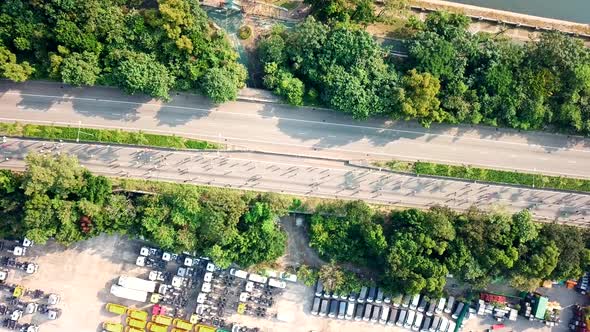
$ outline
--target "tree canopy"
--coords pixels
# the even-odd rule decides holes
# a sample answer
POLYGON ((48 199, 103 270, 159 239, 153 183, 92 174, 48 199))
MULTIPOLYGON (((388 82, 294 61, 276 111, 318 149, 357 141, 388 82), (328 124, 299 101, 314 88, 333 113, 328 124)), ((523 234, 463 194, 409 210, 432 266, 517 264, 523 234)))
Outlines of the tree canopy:
POLYGON ((422 293, 441 297, 448 273, 478 288, 482 288, 495 280, 508 278, 513 285, 522 289, 536 288, 543 279, 562 280, 568 278, 578 278, 590 265, 590 252, 586 244, 590 237, 587 231, 577 228, 554 224, 538 224, 533 221, 530 212, 526 210, 510 216, 502 213, 486 212, 473 208, 461 214, 439 205, 426 211, 412 209, 396 211, 388 214, 378 213, 361 201, 320 206, 312 217, 310 227, 310 244, 323 258, 341 263, 351 263, 373 269, 379 277, 378 283, 393 293, 422 293))
POLYGON ((65 245, 103 233, 116 233, 140 236, 166 250, 177 252, 196 252, 210 257, 220 266, 226 267, 233 262, 245 267, 255 264, 274 261, 285 252, 286 236, 278 224, 278 216, 285 212, 285 202, 270 195, 248 195, 218 190, 200 190, 194 187, 182 186, 170 186, 152 195, 128 195, 114 192, 110 180, 102 176, 95 176, 81 166, 75 158, 63 154, 56 156, 29 154, 26 159, 27 169, 22 175, 2 170, 0 174, 0 206, 4 208, 1 213, 0 234, 9 237, 26 236, 37 243, 43 243, 52 237, 65 245))
MULTIPOLYGON (((137 1, 131 0, 96 0, 42 1, 8 0, 0 3, 0 76, 19 82, 31 78, 50 78, 74 85, 88 85, 101 84, 118 86, 129 93, 143 93, 159 98, 168 99, 170 89, 185 90, 205 90, 209 96, 216 96, 243 87, 245 80, 245 68, 236 61, 238 57, 223 32, 215 29, 208 23, 207 16, 196 1, 180 0, 137 1), (222 85, 211 84, 206 74, 213 70, 223 70, 227 81, 222 85)), ((235 98, 235 93, 230 93, 229 98, 235 98)))
MULTIPOLYGON (((424 21, 413 25, 413 32, 405 42, 409 56, 401 61, 394 61, 387 47, 382 47, 358 25, 352 24, 354 13, 364 3, 344 0, 311 0, 313 17, 308 19, 290 30, 275 29, 258 43, 259 58, 265 70, 264 85, 292 103, 292 95, 277 87, 279 81, 299 93, 303 90, 303 98, 313 103, 320 103, 358 119, 384 115, 397 119, 416 119, 426 126, 438 122, 483 124, 528 130, 548 129, 588 135, 590 131, 590 52, 579 39, 557 32, 542 33, 539 40, 520 45, 501 37, 484 33, 473 34, 468 31, 469 19, 464 15, 433 11, 424 21)), ((388 6, 396 5, 399 1, 394 0, 388 6)))

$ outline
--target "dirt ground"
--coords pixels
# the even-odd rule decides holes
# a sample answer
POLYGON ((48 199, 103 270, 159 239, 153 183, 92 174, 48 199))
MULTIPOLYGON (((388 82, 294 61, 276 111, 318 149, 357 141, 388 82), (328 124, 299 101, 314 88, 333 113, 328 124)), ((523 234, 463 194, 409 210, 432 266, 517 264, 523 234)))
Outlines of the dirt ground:
POLYGON ((21 273, 11 272, 8 282, 22 285, 29 289, 41 289, 47 293, 52 292, 61 295, 61 302, 57 307, 62 308, 62 316, 54 321, 49 321, 37 316, 33 316, 33 322, 40 323, 40 331, 45 332, 91 332, 100 331, 100 323, 104 321, 119 321, 116 316, 108 314, 104 309, 104 304, 109 301, 114 300, 118 303, 130 305, 137 302, 125 302, 109 294, 109 288, 118 276, 122 274, 138 275, 147 271, 134 265, 139 246, 138 242, 115 236, 100 236, 93 239, 81 242, 67 249, 55 243, 30 248, 27 254, 27 260, 36 262, 39 266, 38 272, 32 275, 25 275, 21 273))

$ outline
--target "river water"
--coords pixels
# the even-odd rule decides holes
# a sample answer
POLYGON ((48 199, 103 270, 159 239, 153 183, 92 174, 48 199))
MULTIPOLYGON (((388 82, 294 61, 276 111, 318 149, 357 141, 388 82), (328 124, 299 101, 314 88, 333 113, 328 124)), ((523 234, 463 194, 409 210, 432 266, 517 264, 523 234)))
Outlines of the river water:
POLYGON ((447 0, 449 1, 509 11, 538 16, 582 23, 590 23, 590 0, 447 0))

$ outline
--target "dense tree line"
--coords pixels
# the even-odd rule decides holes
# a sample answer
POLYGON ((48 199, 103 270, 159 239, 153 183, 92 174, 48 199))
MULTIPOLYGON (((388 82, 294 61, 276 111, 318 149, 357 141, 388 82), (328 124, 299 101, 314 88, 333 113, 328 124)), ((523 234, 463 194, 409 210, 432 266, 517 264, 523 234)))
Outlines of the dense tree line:
POLYGON ((543 279, 562 280, 568 278, 578 278, 590 265, 589 233, 583 229, 554 224, 539 224, 534 222, 527 210, 511 215, 494 212, 486 212, 473 208, 462 214, 443 207, 434 207, 427 211, 412 209, 395 211, 387 214, 378 213, 361 201, 320 206, 311 219, 310 232, 310 244, 324 258, 369 267, 378 272, 380 284, 393 293, 424 293, 436 296, 441 295, 449 273, 477 288, 499 279, 509 279, 514 286, 521 289, 535 289, 543 279))
POLYGON ((49 78, 75 85, 91 85, 98 84, 118 86, 129 93, 142 93, 167 100, 170 90, 200 90, 218 102, 235 99, 238 88, 243 87, 246 77, 246 69, 236 61, 238 56, 223 33, 210 25, 204 12, 197 1, 185 0, 76 0, 60 1, 5 0, 0 5, 0 76, 19 82, 31 78, 49 78))
POLYGON ((504 126, 521 129, 553 129, 584 134, 590 133, 590 52, 579 40, 557 32, 543 33, 540 40, 518 45, 504 38, 483 33, 473 35, 468 31, 469 19, 462 15, 437 12, 430 14, 423 23, 412 19, 410 27, 413 31, 407 41, 408 57, 403 61, 398 61, 359 26, 351 23, 350 15, 344 15, 344 24, 334 12, 340 1, 319 1, 315 8, 317 17, 329 23, 325 24, 310 18, 291 30, 276 28, 258 42, 258 53, 265 72, 264 85, 296 106, 305 99, 313 103, 321 103, 341 112, 349 113, 359 120, 382 114, 397 119, 416 119, 427 127, 433 122, 468 123, 504 126))
POLYGON ((114 192, 109 178, 93 175, 79 164, 75 158, 64 155, 53 157, 32 154, 27 156, 27 171, 21 174, 0 170, 0 214, 2 221, 0 225, 0 237, 16 237, 25 236, 38 243, 43 243, 52 238, 66 245, 104 233, 116 233, 142 237, 163 249, 177 252, 188 251, 210 256, 219 266, 227 266, 233 262, 243 266, 272 261, 284 254, 287 236, 278 226, 278 216, 285 213, 285 203, 268 194, 260 195, 249 195, 216 190, 207 190, 184 186, 173 186, 153 195, 128 194, 124 192, 114 192), (84 225, 82 220, 90 220, 90 225, 84 225))

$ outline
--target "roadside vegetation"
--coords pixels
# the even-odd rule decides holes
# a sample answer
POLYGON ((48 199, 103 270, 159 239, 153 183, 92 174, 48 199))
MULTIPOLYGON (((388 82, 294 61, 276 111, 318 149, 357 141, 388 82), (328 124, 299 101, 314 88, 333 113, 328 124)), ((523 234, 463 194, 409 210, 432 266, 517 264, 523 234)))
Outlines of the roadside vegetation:
POLYGON ((200 90, 217 102, 234 99, 239 88, 243 87, 247 76, 245 68, 237 62, 238 55, 223 32, 212 27, 197 1, 183 0, 91 0, 45 1, 7 0, 0 3, 0 76, 19 82, 29 79, 48 78, 77 86, 84 85, 107 85, 116 86, 131 94, 141 93, 165 100, 169 98, 169 90, 200 90))
MULTIPOLYGON (((540 224, 533 221, 528 210, 511 215, 501 212, 486 212, 473 208, 465 212, 457 212, 444 207, 434 207, 426 211, 411 209, 384 213, 376 210, 361 201, 332 203, 318 207, 310 222, 310 246, 318 251, 322 258, 332 262, 350 264, 372 270, 377 277, 374 281, 393 294, 401 293, 412 294, 420 293, 441 297, 448 273, 477 289, 482 289, 491 282, 504 280, 509 281, 515 288, 523 290, 535 289, 544 279, 557 280, 580 277, 590 264, 590 250, 587 245, 590 235, 586 230, 557 224, 540 224)), ((305 281, 317 276, 332 285, 332 290, 344 293, 343 287, 348 288, 347 281, 342 272, 325 274, 305 268, 298 273, 305 281)), ((349 277, 355 286, 359 282, 349 277)))
POLYGON ((56 140, 60 139, 74 141, 78 139, 83 142, 95 142, 147 146, 171 148, 182 149, 221 149, 221 145, 205 141, 190 139, 178 136, 152 134, 141 132, 132 132, 119 130, 101 129, 81 128, 80 130, 76 127, 53 126, 13 123, 0 123, 0 135, 5 135, 29 138, 35 138, 56 140))
POLYGON ((548 175, 499 170, 467 166, 461 166, 418 161, 417 162, 395 161, 390 161, 386 162, 376 162, 375 165, 379 167, 385 167, 395 171, 409 173, 419 175, 429 175, 440 176, 477 181, 518 185, 539 188, 590 192, 590 180, 548 175))
MULTIPOLYGON (((310 209, 308 205, 290 196, 141 180, 107 178, 93 175, 74 158, 64 154, 56 156, 31 154, 26 157, 27 169, 22 173, 0 169, 0 235, 3 239, 26 236, 39 244, 53 238, 65 246, 100 234, 124 234, 145 239, 166 250, 178 252, 187 251, 211 257, 219 266, 228 267, 233 261, 243 267, 272 262, 284 254, 287 236, 278 224, 278 218, 293 210, 310 209)), ((580 276, 590 265, 589 234, 585 229, 561 225, 534 223, 528 210, 511 215, 496 211, 486 212, 473 208, 465 212, 456 212, 444 207, 434 207, 426 211, 413 209, 399 210, 378 209, 360 201, 323 200, 313 206, 309 227, 310 246, 330 263, 316 271, 304 268, 298 272, 304 282, 311 283, 318 275, 331 288, 343 293, 357 289, 362 280, 346 267, 356 267, 378 276, 374 281, 392 292, 441 294, 449 272, 478 289, 491 282, 508 279, 518 289, 532 289, 543 279, 561 280, 580 276)))
POLYGON ((55 157, 31 154, 26 157, 27 169, 23 174, 0 169, 0 237, 5 238, 16 238, 25 236, 38 243, 45 243, 50 237, 66 245, 104 233, 128 234, 133 237, 141 237, 164 249, 177 252, 188 251, 210 256, 218 265, 227 267, 232 261, 244 267, 264 262, 274 261, 284 253, 287 235, 278 227, 278 216, 285 215, 288 201, 276 199, 272 195, 221 190, 214 188, 174 185, 160 187, 160 191, 150 194, 114 190, 109 178, 93 175, 79 164, 75 158, 63 154, 55 157))
POLYGON ((590 50, 579 40, 557 32, 543 33, 540 40, 521 45, 499 36, 482 33, 474 35, 468 31, 469 19, 464 15, 441 12, 430 13, 424 22, 411 18, 406 25, 408 57, 401 61, 374 41, 359 23, 370 22, 375 18, 364 19, 365 14, 374 12, 364 8, 373 4, 361 1, 349 6, 347 0, 311 1, 313 16, 289 31, 278 26, 258 42, 259 59, 264 69, 264 85, 291 104, 298 105, 306 101, 312 104, 322 104, 360 120, 378 116, 419 121, 426 127, 436 122, 481 124, 529 130, 547 129, 588 135, 590 131, 590 50))

